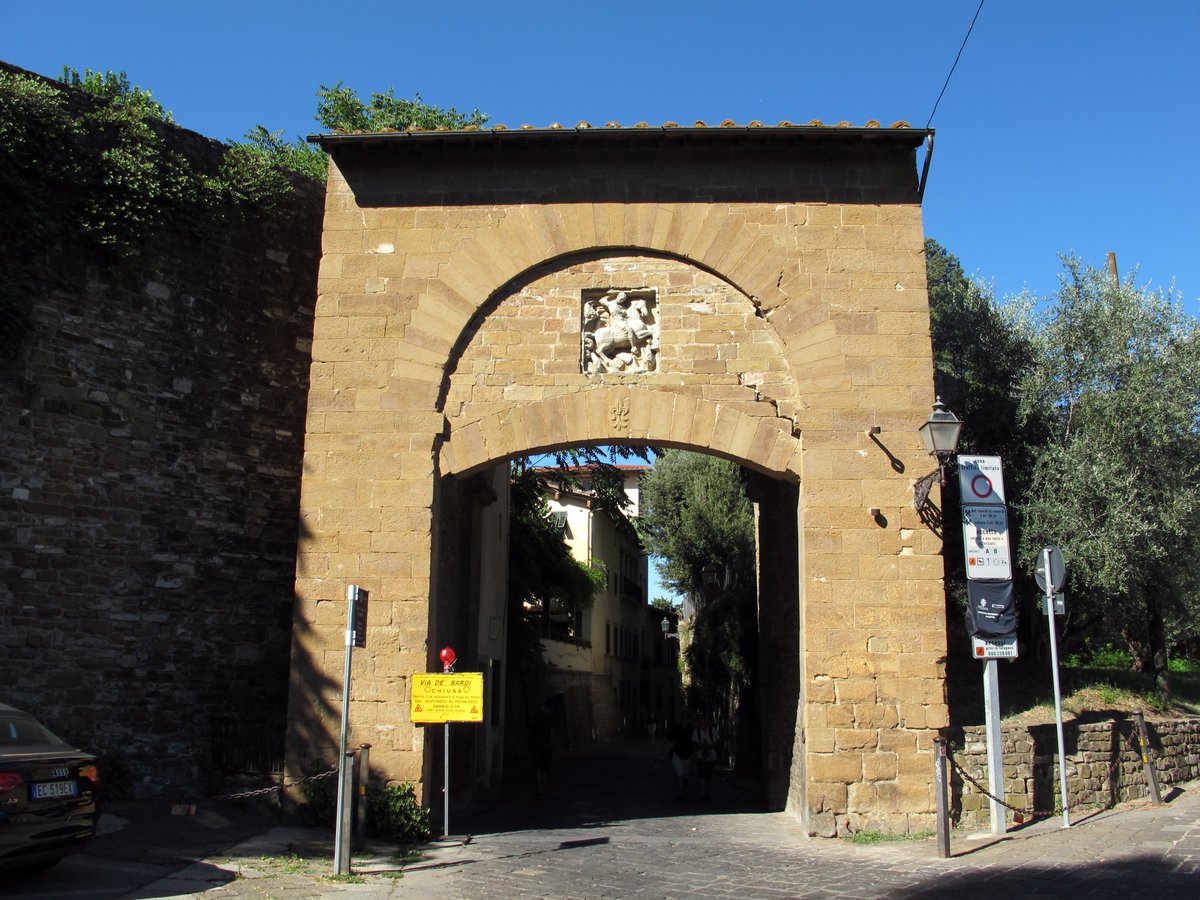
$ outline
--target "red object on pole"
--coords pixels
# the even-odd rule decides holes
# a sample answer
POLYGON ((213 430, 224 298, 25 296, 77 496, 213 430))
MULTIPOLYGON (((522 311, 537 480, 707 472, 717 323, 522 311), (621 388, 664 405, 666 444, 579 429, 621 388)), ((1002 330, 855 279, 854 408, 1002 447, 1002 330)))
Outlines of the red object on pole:
POLYGON ((439 656, 444 668, 444 672, 450 672, 457 657, 455 652, 451 647, 447 646, 440 651, 439 656))

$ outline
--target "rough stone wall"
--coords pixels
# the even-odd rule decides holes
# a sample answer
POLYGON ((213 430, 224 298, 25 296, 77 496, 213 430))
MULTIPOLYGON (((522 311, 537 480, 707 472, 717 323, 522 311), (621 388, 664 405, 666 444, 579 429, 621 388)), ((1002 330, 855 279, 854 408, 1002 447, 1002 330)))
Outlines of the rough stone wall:
MULTIPOLYGON (((805 754, 790 805, 820 834, 871 825, 898 831, 931 827, 931 739, 947 724, 944 691, 945 628, 940 541, 912 511, 912 483, 931 467, 915 432, 933 400, 923 242, 912 152, 828 148, 682 154, 631 149, 526 152, 523 137, 484 153, 444 147, 423 154, 412 135, 337 151, 327 202, 303 488, 292 728, 311 743, 337 732, 329 707, 306 701, 306 680, 329 682, 339 663, 344 586, 351 577, 372 589, 372 615, 392 643, 372 653, 369 666, 400 678, 433 665, 423 630, 428 617, 437 479, 464 477, 511 455, 587 443, 648 443, 710 451, 801 487, 798 612, 805 696, 795 729, 784 742, 805 754), (579 312, 567 301, 582 287, 646 287, 651 281, 663 288, 662 365, 654 375, 584 375, 579 363, 579 312)), ((425 748, 399 697, 351 711, 376 765, 390 777, 417 779, 425 748)), ((775 686, 798 698, 799 684, 775 686)))
MULTIPOLYGON (((1064 722, 1067 761, 1067 795, 1072 809, 1087 809, 1150 796, 1134 720, 1124 719, 1090 723, 1064 722)), ((1022 727, 1006 725, 1002 730, 1005 802, 1018 809, 1051 816, 1060 802, 1057 731, 1053 724, 1022 727)), ((1178 784, 1200 778, 1200 719, 1147 720, 1150 748, 1160 786, 1178 784)), ((982 725, 948 732, 954 763, 982 786, 987 787, 986 731, 982 725)), ((957 770, 952 777, 951 813, 960 827, 986 827, 990 822, 990 800, 957 770)), ((1006 811, 1007 820, 1012 822, 1012 812, 1006 811)))
MULTIPOLYGON (((305 181, 280 215, 266 222, 225 224, 220 234, 200 235, 186 221, 161 230, 120 261, 72 246, 47 247, 38 259, 14 259, 0 237, 0 271, 31 276, 37 288, 34 331, 20 347, 5 347, 0 376, 0 700, 28 708, 65 736, 92 750, 125 758, 138 796, 197 796, 210 772, 214 722, 225 719, 240 738, 261 745, 277 742, 265 728, 282 728, 285 711, 300 466, 319 237, 322 185, 305 181)), ((220 146, 188 131, 166 128, 171 145, 193 158, 210 159, 220 146)))

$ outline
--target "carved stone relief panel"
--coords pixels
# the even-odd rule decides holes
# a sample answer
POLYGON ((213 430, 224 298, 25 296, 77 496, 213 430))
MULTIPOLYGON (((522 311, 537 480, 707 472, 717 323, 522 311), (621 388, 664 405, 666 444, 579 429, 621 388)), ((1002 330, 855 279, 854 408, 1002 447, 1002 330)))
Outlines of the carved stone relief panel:
POLYGON ((584 374, 642 374, 657 372, 659 341, 659 329, 657 291, 653 289, 583 289, 582 294, 581 363, 584 374))

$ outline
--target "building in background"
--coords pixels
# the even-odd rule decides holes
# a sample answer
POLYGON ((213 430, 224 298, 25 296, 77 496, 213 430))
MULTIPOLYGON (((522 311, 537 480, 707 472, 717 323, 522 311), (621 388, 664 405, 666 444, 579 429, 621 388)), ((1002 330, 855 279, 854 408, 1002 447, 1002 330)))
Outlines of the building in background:
MULTIPOLYGON (((526 611, 540 617, 545 660, 551 665, 553 689, 564 695, 567 739, 573 743, 604 738, 619 733, 644 732, 648 722, 672 720, 680 705, 679 647, 677 637, 667 637, 660 626, 664 613, 649 606, 649 562, 629 521, 638 515, 639 479, 650 467, 641 465, 619 465, 629 503, 624 521, 596 506, 589 467, 569 469, 570 480, 555 468, 540 471, 547 483, 546 500, 575 559, 601 568, 606 575, 589 608, 570 608, 565 605, 526 611)), ((676 618, 672 615, 670 632, 677 632, 676 618)))

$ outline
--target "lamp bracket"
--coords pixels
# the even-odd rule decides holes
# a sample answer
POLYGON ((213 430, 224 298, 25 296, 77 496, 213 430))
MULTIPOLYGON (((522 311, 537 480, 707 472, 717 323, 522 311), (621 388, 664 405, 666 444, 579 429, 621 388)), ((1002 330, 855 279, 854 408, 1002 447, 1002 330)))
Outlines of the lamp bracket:
POLYGON ((940 481, 943 468, 939 467, 915 482, 914 487, 914 494, 913 509, 919 511, 925 506, 928 501, 928 497, 934 483, 940 481))

